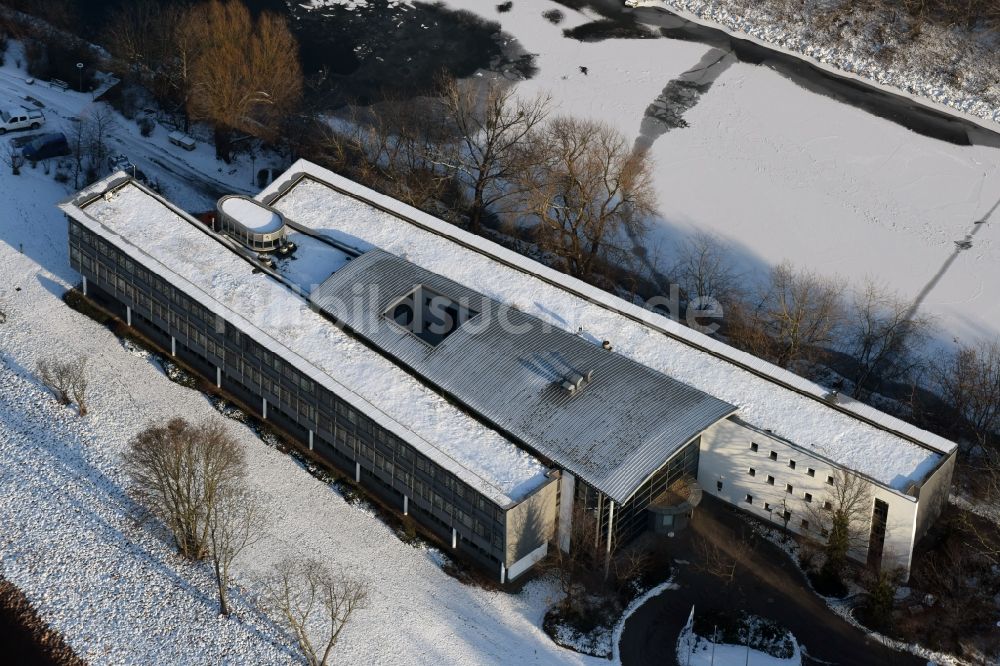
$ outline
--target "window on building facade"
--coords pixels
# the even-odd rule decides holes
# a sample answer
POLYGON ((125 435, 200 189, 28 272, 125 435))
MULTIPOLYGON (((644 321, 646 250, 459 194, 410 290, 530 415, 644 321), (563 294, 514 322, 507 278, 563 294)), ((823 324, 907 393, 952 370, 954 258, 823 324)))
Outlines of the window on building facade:
POLYGON ((752 467, 748 469, 748 473, 750 476, 754 476, 756 475, 756 471, 754 467, 753 469, 752 467))
POLYGON ((812 502, 812 494, 810 493, 806 493, 805 492, 804 497, 805 502, 810 503, 812 502))
POLYGON ((745 497, 745 501, 750 504, 754 503, 753 502, 753 498, 752 495, 748 494, 746 494, 745 497))
POLYGON ((787 522, 788 521, 790 521, 791 517, 791 512, 785 509, 781 515, 783 520, 787 522))
POLYGON ((770 450, 769 458, 776 461, 778 459, 778 455, 777 452, 772 450, 771 452, 770 450))
POLYGON ((767 484, 772 486, 775 484, 775 480, 773 476, 769 475, 768 474, 766 481, 767 484))
POLYGON ((789 494, 793 493, 793 488, 792 484, 786 484, 785 490, 786 488, 786 493, 790 493, 789 494))
POLYGON ((804 519, 802 519, 800 525, 802 530, 808 530, 809 528, 809 521, 804 519))
POLYGON ((812 468, 808 468, 807 471, 807 475, 811 477, 815 477, 815 469, 812 468))
POLYGON ((827 476, 827 478, 826 483, 829 485, 834 485, 834 478, 831 474, 830 476, 827 476))
POLYGON ((758 444, 756 443, 751 442, 750 447, 751 451, 756 452, 758 451, 758 444))
POLYGON ((721 492, 723 489, 723 482, 721 481, 717 481, 717 491, 721 492))
POLYGON ((764 510, 768 512, 772 512, 773 509, 772 508, 770 504, 770 503, 765 502, 764 505, 764 510))
POLYGON ((796 464, 795 460, 789 460, 788 464, 789 468, 794 470, 796 468, 796 464))
POLYGON ((824 505, 823 506, 824 510, 831 511, 832 511, 833 507, 832 502, 828 500, 824 501, 824 505))

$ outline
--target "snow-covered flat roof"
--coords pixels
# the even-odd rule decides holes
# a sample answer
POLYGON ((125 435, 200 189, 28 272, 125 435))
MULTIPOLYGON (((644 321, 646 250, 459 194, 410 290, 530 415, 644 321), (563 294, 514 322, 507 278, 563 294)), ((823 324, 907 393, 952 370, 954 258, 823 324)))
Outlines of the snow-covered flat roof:
POLYGON ((283 257, 276 255, 272 257, 276 262, 276 270, 308 294, 315 286, 320 284, 336 271, 348 263, 351 258, 347 253, 320 239, 291 229, 285 238, 298 247, 292 255, 283 257))
POLYGON ((615 350, 691 386, 739 407, 739 416, 748 423, 815 452, 898 491, 925 478, 946 454, 953 452, 956 444, 858 402, 830 404, 822 387, 668 319, 556 271, 306 161, 301 160, 257 196, 293 222, 336 237, 361 249, 378 247, 565 330, 612 341, 615 350), (295 179, 301 173, 310 178, 295 179))
POLYGON ((231 322, 267 348, 278 350, 284 359, 478 490, 503 506, 519 501, 545 482, 546 469, 537 459, 456 407, 385 358, 337 328, 311 309, 305 300, 269 275, 253 272, 253 266, 216 240, 210 230, 120 173, 93 185, 61 208, 70 217, 127 252, 142 265, 176 285, 209 310, 231 322))

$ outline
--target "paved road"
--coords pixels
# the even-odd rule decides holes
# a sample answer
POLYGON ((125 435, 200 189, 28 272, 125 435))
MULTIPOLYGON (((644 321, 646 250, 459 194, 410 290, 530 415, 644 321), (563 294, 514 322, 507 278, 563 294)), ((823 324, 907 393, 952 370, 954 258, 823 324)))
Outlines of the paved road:
POLYGON ((831 612, 809 588, 798 570, 785 554, 770 543, 757 541, 752 552, 744 559, 736 583, 727 590, 718 579, 700 570, 692 542, 694 535, 702 535, 725 548, 732 543, 732 535, 746 530, 746 525, 730 510, 711 498, 706 498, 688 532, 678 535, 675 558, 691 563, 678 565, 675 581, 681 588, 666 592, 644 604, 626 623, 619 647, 623 666, 660 666, 677 664, 675 653, 676 638, 687 620, 692 604, 702 609, 721 608, 738 608, 773 620, 791 631, 808 654, 802 663, 848 666, 924 666, 927 662, 911 655, 897 652, 869 639, 866 635, 831 612))

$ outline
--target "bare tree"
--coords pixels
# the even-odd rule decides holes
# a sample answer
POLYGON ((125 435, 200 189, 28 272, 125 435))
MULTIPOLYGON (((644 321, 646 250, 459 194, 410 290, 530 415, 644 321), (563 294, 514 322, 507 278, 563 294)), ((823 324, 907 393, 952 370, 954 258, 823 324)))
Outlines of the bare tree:
POLYGON ((843 320, 842 281, 825 279, 810 272, 797 270, 787 262, 773 268, 766 284, 759 290, 752 301, 732 305, 729 309, 729 337, 736 346, 786 368, 798 361, 814 361, 823 357, 827 348, 831 347, 843 320))
POLYGON ((89 383, 86 358, 80 358, 71 362, 69 367, 70 381, 70 395, 72 399, 77 405, 79 415, 82 416, 86 415, 88 410, 87 395, 87 391, 89 383))
POLYGON ((528 138, 546 118, 551 97, 542 95, 528 99, 516 97, 513 86, 493 78, 485 82, 476 79, 462 80, 447 78, 441 82, 440 89, 445 111, 456 135, 448 145, 452 148, 442 158, 445 167, 459 176, 462 183, 472 190, 472 201, 469 211, 469 227, 474 232, 478 231, 484 214, 495 204, 512 192, 519 173, 525 168, 524 158, 527 154, 523 148, 528 138))
POLYGON ((310 559, 303 561, 289 559, 276 566, 274 574, 266 583, 266 594, 269 604, 279 615, 278 619, 294 636, 308 666, 326 666, 341 635, 356 611, 365 608, 369 594, 368 583, 353 578, 342 572, 338 573, 316 560, 310 559))
POLYGON ((88 163, 89 129, 89 124, 85 117, 81 117, 66 135, 72 161, 74 188, 78 189, 84 184, 80 181, 84 176, 88 163))
POLYGON ((439 166, 436 160, 442 143, 447 140, 442 123, 440 103, 429 98, 403 99, 389 96, 363 109, 351 105, 342 120, 334 127, 322 127, 321 160, 336 170, 350 174, 356 180, 416 207, 426 210, 433 209, 444 195, 451 175, 439 166))
POLYGON ((893 382, 905 379, 921 362, 917 350, 930 334, 932 324, 930 318, 911 311, 913 306, 871 280, 867 280, 862 289, 855 293, 852 303, 847 326, 847 350, 857 365, 856 371, 851 378, 854 382, 853 397, 859 398, 868 391, 876 389, 882 382, 893 382))
POLYGON ((81 123, 86 123, 87 128, 86 147, 87 155, 93 169, 100 175, 106 168, 107 158, 109 154, 108 140, 118 127, 116 115, 111 107, 105 103, 96 103, 87 109, 81 116, 81 123))
POLYGON ((713 234, 699 231, 681 245, 672 274, 690 302, 698 301, 705 304, 713 301, 724 305, 738 299, 740 275, 733 266, 733 256, 726 246, 724 240, 713 234))
POLYGON ((286 116, 297 108, 302 93, 302 73, 298 58, 298 46, 283 17, 265 11, 254 21, 247 7, 238 0, 211 0, 188 9, 179 28, 200 41, 202 47, 195 52, 189 66, 191 89, 187 102, 191 118, 206 120, 214 124, 217 156, 227 161, 231 159, 231 133, 236 130, 270 140, 278 137, 280 127, 286 116))
POLYGON ((86 394, 88 385, 87 360, 84 356, 68 360, 62 360, 49 358, 39 361, 37 367, 39 377, 43 383, 54 395, 59 403, 63 405, 70 405, 73 401, 77 403, 79 416, 84 416, 87 412, 87 405, 86 394))
POLYGON ((968 434, 977 442, 984 445, 991 443, 1000 427, 1000 339, 978 341, 971 345, 962 345, 953 353, 934 365, 934 372, 944 400, 966 421, 968 434))
POLYGON ((44 385, 53 393, 60 405, 67 405, 71 404, 70 393, 70 384, 71 380, 67 365, 61 362, 50 359, 43 359, 38 362, 37 367, 38 375, 44 385))
POLYGON ((553 572, 556 576, 564 597, 564 603, 570 611, 574 612, 580 609, 585 590, 583 580, 603 559, 597 548, 599 528, 594 513, 586 509, 579 503, 574 503, 568 535, 568 544, 557 543, 555 548, 550 549, 550 556, 540 564, 542 569, 553 572))
POLYGON ((10 167, 14 176, 20 175, 20 170, 24 163, 24 158, 20 148, 16 147, 12 142, 7 142, 0 151, 0 160, 9 167, 10 167))
POLYGON ((247 548, 260 539, 268 516, 262 497, 246 487, 242 479, 239 482, 223 486, 218 495, 215 503, 209 507, 208 518, 208 548, 215 575, 219 597, 219 611, 221 615, 230 615, 228 595, 231 567, 236 558, 247 548))
POLYGON ((645 152, 633 152, 629 140, 606 124, 560 116, 552 120, 532 138, 533 167, 522 170, 519 176, 523 213, 537 220, 537 237, 541 247, 561 258, 567 272, 576 277, 587 278, 592 276, 600 261, 609 259, 616 250, 624 254, 624 248, 631 238, 632 245, 645 234, 647 217, 654 212, 654 193, 651 182, 651 162, 645 152))
POLYGON ((820 573, 829 580, 840 581, 847 564, 849 551, 863 549, 868 543, 873 501, 871 485, 860 476, 839 468, 832 475, 833 483, 827 485, 827 491, 820 501, 811 503, 807 508, 812 522, 828 534, 824 550, 825 560, 820 573))
POLYGON ((152 0, 136 0, 124 4, 108 16, 103 39, 108 48, 116 57, 114 61, 124 65, 124 73, 135 77, 142 82, 149 82, 166 67, 173 50, 172 38, 180 15, 174 7, 152 0))
POLYGON ((696 567, 705 573, 714 577, 722 583, 728 600, 731 601, 739 576, 740 567, 748 561, 754 550, 753 544, 737 534, 722 534, 723 529, 716 524, 711 524, 696 531, 693 545, 698 556, 696 567))
POLYGON ((209 420, 195 424, 180 418, 174 418, 164 423, 146 428, 133 438, 125 457, 133 494, 150 513, 163 522, 172 535, 181 555, 193 560, 200 560, 210 553, 211 543, 212 516, 224 511, 218 504, 239 488, 246 473, 245 456, 239 445, 222 424, 209 420))

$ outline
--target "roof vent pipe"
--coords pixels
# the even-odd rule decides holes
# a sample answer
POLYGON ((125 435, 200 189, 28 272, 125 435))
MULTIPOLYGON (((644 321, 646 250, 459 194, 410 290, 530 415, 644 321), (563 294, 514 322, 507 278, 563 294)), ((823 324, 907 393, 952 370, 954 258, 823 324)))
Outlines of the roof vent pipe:
POLYGON ((608 340, 604 340, 602 344, 602 348, 606 350, 612 350, 612 346, 610 341, 608 340))

